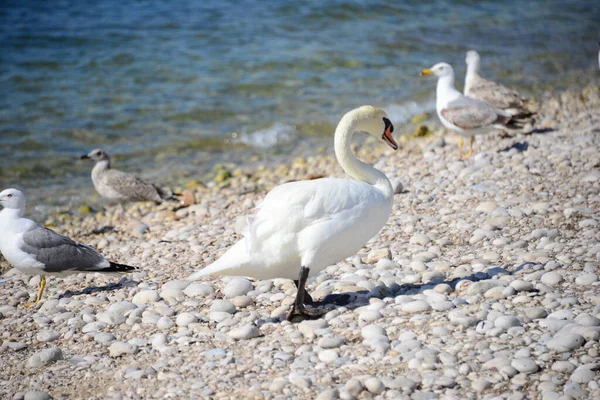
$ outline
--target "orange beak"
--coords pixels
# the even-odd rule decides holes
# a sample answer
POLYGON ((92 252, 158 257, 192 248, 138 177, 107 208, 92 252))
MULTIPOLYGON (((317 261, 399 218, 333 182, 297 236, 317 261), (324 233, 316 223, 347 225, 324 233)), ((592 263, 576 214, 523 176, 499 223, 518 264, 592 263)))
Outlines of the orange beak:
POLYGON ((382 139, 393 149, 397 151, 399 147, 392 135, 393 130, 393 126, 390 122, 390 124, 386 126, 385 130, 382 136, 382 139))

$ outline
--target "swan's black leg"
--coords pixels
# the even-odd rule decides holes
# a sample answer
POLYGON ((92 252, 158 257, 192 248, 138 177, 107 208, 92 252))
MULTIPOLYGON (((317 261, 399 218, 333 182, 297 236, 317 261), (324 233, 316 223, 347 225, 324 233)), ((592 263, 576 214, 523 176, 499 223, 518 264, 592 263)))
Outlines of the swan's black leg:
MULTIPOLYGON (((307 305, 312 305, 316 303, 314 301, 310 295, 306 290, 304 286, 303 285, 302 292, 304 293, 302 302, 307 305)), ((309 268, 303 267, 302 267, 300 271, 300 275, 301 277, 304 273, 306 276, 304 279, 304 283, 305 283, 308 277, 309 272, 309 268)), ((300 292, 300 280, 293 280, 294 283, 300 292)))

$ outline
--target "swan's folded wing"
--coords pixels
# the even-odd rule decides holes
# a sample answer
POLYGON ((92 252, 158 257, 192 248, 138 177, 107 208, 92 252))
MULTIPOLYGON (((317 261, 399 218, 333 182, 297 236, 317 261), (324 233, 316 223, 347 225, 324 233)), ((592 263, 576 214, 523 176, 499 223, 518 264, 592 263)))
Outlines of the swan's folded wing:
POLYGON ((450 102, 447 106, 442 109, 440 113, 444 119, 460 128, 468 130, 489 126, 497 122, 499 116, 496 110, 490 105, 482 101, 466 97, 460 97, 460 98, 450 102))
POLYGON ((265 241, 270 240, 274 237, 283 245, 293 240, 304 229, 312 225, 328 221, 356 208, 360 208, 365 197, 373 190, 371 186, 363 182, 343 179, 322 179, 318 180, 294 182, 282 185, 271 191, 264 200, 248 231, 248 244, 251 251, 257 251, 265 241))

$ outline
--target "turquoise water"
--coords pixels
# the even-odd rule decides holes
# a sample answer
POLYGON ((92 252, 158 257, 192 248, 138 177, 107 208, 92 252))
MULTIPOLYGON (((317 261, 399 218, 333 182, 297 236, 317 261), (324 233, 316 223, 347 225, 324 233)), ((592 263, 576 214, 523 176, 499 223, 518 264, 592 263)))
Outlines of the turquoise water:
POLYGON ((575 1, 309 1, 210 0, 198 1, 4 1, 0 6, 0 188, 11 186, 23 188, 35 204, 75 204, 94 192, 88 176, 92 165, 78 161, 78 156, 100 146, 115 156, 115 167, 138 172, 161 183, 200 177, 217 162, 243 163, 255 154, 263 160, 278 160, 329 143, 333 127, 344 111, 367 102, 387 108, 401 133, 404 123, 412 116, 433 109, 434 81, 419 78, 419 70, 441 60, 454 64, 461 82, 464 71, 464 52, 471 48, 481 51, 484 74, 534 95, 549 87, 559 89, 576 81, 577 71, 596 74, 600 13, 600 1, 575 1))

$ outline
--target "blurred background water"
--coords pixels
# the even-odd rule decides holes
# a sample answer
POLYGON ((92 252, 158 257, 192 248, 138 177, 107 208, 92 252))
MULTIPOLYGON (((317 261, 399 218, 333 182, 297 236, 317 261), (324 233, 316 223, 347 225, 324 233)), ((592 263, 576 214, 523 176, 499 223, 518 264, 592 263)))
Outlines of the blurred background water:
POLYGON ((165 184, 199 177, 218 162, 243 163, 258 155, 262 162, 287 159, 330 144, 334 125, 345 111, 365 103, 386 107, 400 133, 410 117, 434 109, 434 80, 419 78, 419 71, 441 60, 454 64, 459 85, 463 84, 465 51, 472 48, 481 52, 483 75, 535 96, 549 89, 558 90, 591 80, 580 75, 597 74, 597 42, 600 38, 600 1, 507 0, 503 1, 404 1, 174 0, 170 1, 72 0, 2 0, 0 10, 0 188, 20 187, 43 214, 46 206, 76 204, 94 192, 89 176, 92 165, 78 160, 78 156, 100 146, 114 156, 113 165, 165 184))

